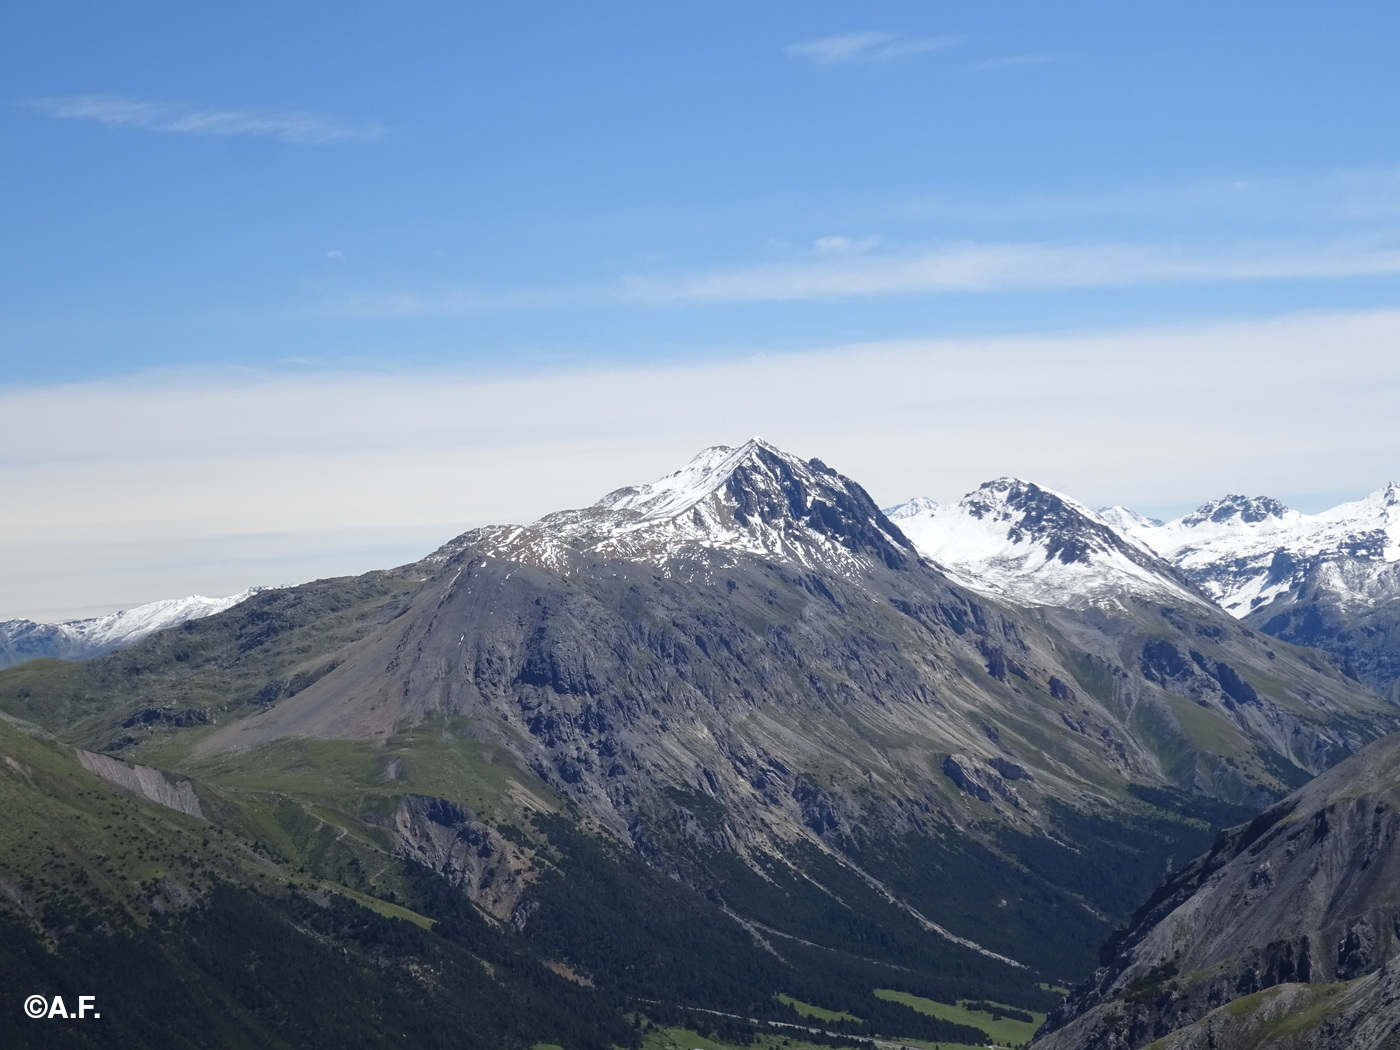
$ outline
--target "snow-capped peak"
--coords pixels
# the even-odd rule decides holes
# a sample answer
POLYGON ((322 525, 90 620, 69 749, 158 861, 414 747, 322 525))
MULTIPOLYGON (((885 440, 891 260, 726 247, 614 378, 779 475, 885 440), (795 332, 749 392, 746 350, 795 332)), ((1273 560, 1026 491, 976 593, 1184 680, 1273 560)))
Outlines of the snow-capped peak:
POLYGON ((1162 526, 1164 524, 1161 520, 1143 515, 1127 507, 1120 505, 1099 508, 1096 513, 1101 520, 1121 533, 1134 529, 1153 528, 1162 526))
POLYGON ((1233 496, 1209 502, 1186 516, 1156 528, 1130 527, 1125 531, 1169 560, 1228 611, 1242 617, 1308 580, 1331 591, 1343 602, 1367 602, 1394 594, 1396 573, 1385 567, 1400 560, 1400 487, 1392 482, 1366 497, 1311 515, 1288 508, 1274 498, 1233 496))
POLYGON ((683 468, 652 483, 613 490, 591 507, 548 515, 528 528, 495 529, 486 546, 499 556, 558 567, 580 552, 663 564, 680 555, 701 551, 732 550, 855 572, 858 560, 871 558, 899 567, 915 556, 912 546, 859 486, 816 459, 803 460, 757 437, 738 447, 713 446, 702 451, 683 468))
POLYGON ((1112 601, 1128 593, 1196 602, 1200 600, 1170 566, 1133 539, 1119 534, 1095 512, 1067 496, 1020 479, 1005 477, 987 482, 955 503, 941 506, 930 500, 911 501, 889 512, 920 551, 966 585, 1029 604, 1075 606, 1112 601))
POLYGON ((224 597, 189 596, 181 598, 160 600, 104 616, 64 622, 58 625, 93 646, 117 648, 131 644, 160 630, 221 612, 247 599, 263 588, 251 588, 238 594, 224 597))
POLYGON ((1277 500, 1267 497, 1249 497, 1233 494, 1205 504, 1181 519, 1181 525, 1188 527, 1195 527, 1208 523, 1219 525, 1234 524, 1253 525, 1270 522, 1271 518, 1281 521, 1295 520, 1300 515, 1277 500))
POLYGON ((939 508, 939 504, 935 501, 926 497, 915 497, 915 498, 889 508, 885 508, 884 512, 891 521, 898 521, 915 517, 935 511, 939 508))
MULTIPOLYGON (((1400 522, 1400 486, 1395 482, 1389 482, 1380 489, 1359 500, 1342 504, 1313 516, 1314 520, 1349 526, 1353 531, 1380 530, 1390 530, 1393 542, 1396 537, 1395 528, 1400 522)), ((1386 560, 1396 560, 1398 554, 1386 560)))
POLYGON ((688 510, 722 486, 741 465, 752 461, 762 452, 793 462, 799 462, 762 439, 755 437, 738 448, 722 445, 712 446, 703 450, 683 468, 650 484, 625 487, 605 495, 595 506, 611 511, 636 511, 640 523, 672 518, 688 510))

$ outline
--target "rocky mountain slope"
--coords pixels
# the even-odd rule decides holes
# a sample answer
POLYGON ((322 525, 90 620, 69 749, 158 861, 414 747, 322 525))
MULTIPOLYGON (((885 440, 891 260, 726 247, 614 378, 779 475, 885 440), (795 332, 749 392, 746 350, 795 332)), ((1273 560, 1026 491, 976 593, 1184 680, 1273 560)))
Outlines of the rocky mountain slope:
POLYGON ((1394 701, 1400 701, 1400 487, 1392 483, 1365 498, 1313 515, 1302 514, 1266 497, 1229 496, 1207 504, 1178 520, 1164 524, 1141 520, 1127 524, 1124 533, 1157 551, 1228 611, 1263 632, 1299 644, 1317 647, 1335 656, 1343 668, 1394 701))
POLYGON ((252 589, 236 595, 219 598, 195 596, 157 601, 105 616, 54 623, 42 623, 24 619, 0 620, 0 668, 39 658, 84 660, 126 647, 152 634, 189 621, 221 612, 247 599, 258 589, 252 589))
POLYGON ((1092 567, 1120 558, 1164 586, 1070 606, 1034 606, 967 589, 927 558, 854 481, 756 440, 707 450, 675 475, 530 524, 477 530, 398 570, 276 591, 83 664, 36 660, 0 673, 0 708, 43 725, 80 747, 144 763, 252 800, 268 815, 263 840, 287 863, 347 878, 350 848, 368 894, 392 892, 394 865, 406 860, 433 870, 565 971, 609 995, 759 1018, 784 1010, 778 993, 859 1017, 869 1035, 889 1003, 873 990, 1046 1008, 1043 984, 1088 973, 1096 946, 1170 867, 1205 849, 1211 834, 1398 726, 1396 710, 1307 651, 1261 636, 1225 614, 1151 556, 1067 503, 1025 490, 1014 497, 1022 528, 1051 522, 1062 532, 1042 557, 1092 567))
POLYGON ((1317 1050, 1376 1050, 1400 1045, 1400 736, 1390 736, 1355 755, 1250 821, 1223 834, 1212 849, 1163 885, 1106 950, 1105 965, 1054 1012, 1034 1045, 1045 1050, 1127 1050, 1142 1046, 1236 1050, 1265 1046, 1317 1050))

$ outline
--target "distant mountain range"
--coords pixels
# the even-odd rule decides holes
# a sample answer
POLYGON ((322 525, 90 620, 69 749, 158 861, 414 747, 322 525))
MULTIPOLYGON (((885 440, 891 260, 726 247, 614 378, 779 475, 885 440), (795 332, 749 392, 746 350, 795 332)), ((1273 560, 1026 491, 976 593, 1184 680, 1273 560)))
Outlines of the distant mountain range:
MULTIPOLYGON (((1081 608, 1125 594, 1188 602, 1206 599, 1267 634, 1332 653, 1347 672, 1400 703, 1400 486, 1392 482, 1363 499, 1308 516, 1268 497, 1225 496, 1165 524, 1120 505, 1093 510, 1070 497, 1013 477, 987 482, 952 505, 921 497, 883 510, 923 555, 961 585, 1024 605, 1081 608)), ((616 490, 588 510, 561 512, 541 521, 570 543, 594 529, 599 548, 624 553, 648 523, 671 520, 669 543, 649 539, 653 561, 702 536, 706 546, 805 557, 806 544, 789 542, 781 516, 765 529, 731 528, 716 520, 675 514, 676 507, 699 507, 698 493, 712 474, 725 472, 726 460, 748 450, 717 446, 659 483, 616 490), (606 515, 626 511, 636 517, 619 527, 606 515)), ((103 617, 46 624, 20 619, 0 622, 0 668, 38 657, 83 660, 125 647, 159 630, 220 612, 256 593, 257 588, 226 598, 189 597, 155 602, 103 617)), ((839 545, 811 555, 821 561, 838 556, 839 545)))
POLYGON ((1025 604, 1080 607, 1128 592, 1145 596, 1202 595, 1263 633, 1330 652, 1345 670, 1393 700, 1400 701, 1400 488, 1393 482, 1369 496, 1314 515, 1301 514, 1268 497, 1226 496, 1166 524, 1118 506, 1095 512, 1065 496, 1016 479, 998 479, 946 507, 923 498, 887 510, 924 553, 971 587, 1025 604))
POLYGON ((129 646, 156 632, 223 611, 255 594, 259 588, 253 588, 236 595, 219 598, 198 596, 161 600, 103 616, 52 623, 45 623, 24 619, 0 620, 0 668, 39 658, 84 660, 129 646))
MULTIPOLYGON (((978 1030, 910 1010, 898 996, 1003 1005, 1029 1020, 1056 1005, 1050 986, 1089 977, 1100 945, 1168 874, 1209 848, 1212 838, 1400 727, 1400 709, 1317 650, 1271 637, 1252 623, 1280 601, 1314 601, 1305 582, 1239 619, 1220 606, 1179 551, 1143 537, 1228 521, 1219 505, 1193 524, 1156 525, 1121 510, 1101 513, 1027 482, 1001 478, 945 508, 923 499, 883 512, 858 483, 824 464, 758 441, 706 449, 678 472, 531 523, 472 530, 410 566, 267 591, 81 663, 34 659, 0 672, 0 713, 53 738, 47 781, 4 772, 41 761, 33 746, 0 769, 0 785, 37 808, 59 782, 151 785, 220 829, 219 869, 250 893, 337 895, 440 931, 461 930, 444 901, 465 899, 506 941, 462 949, 497 960, 501 996, 539 965, 589 994, 608 1018, 593 1043, 623 1045, 615 1020, 629 1015, 789 1024, 813 1003, 847 1034, 969 1043, 978 1030)), ((0 839, 0 884, 24 889, 32 922, 77 884, 100 888, 133 909, 182 909, 205 893, 200 852, 185 839, 156 853, 186 859, 122 882, 99 810, 74 859, 88 883, 35 860, 35 846, 0 839)), ((82 843, 85 816, 62 833, 82 843)))
POLYGON ((885 510, 923 554, 966 586, 1022 604, 1077 608, 1106 603, 1125 595, 1198 605, 1207 600, 1200 590, 1152 548, 1096 512, 1066 496, 1014 478, 1002 478, 984 484, 954 504, 942 505, 920 498, 885 510))

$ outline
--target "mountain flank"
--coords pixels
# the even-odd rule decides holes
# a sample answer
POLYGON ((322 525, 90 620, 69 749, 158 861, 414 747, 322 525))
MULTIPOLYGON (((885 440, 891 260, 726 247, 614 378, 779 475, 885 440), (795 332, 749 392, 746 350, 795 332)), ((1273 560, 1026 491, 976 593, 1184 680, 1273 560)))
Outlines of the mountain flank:
POLYGON ((1363 750, 1248 822, 1223 834, 1210 851, 1165 882, 1105 949, 1105 965, 1053 1013, 1034 1046, 1048 1050, 1209 1047, 1228 1050, 1267 1046, 1364 1050, 1400 1045, 1400 766, 1400 736, 1391 736, 1363 750))
POLYGON ((1397 709, 1308 649, 1267 637, 1229 616, 1172 566, 1071 502, 1030 486, 997 485, 966 513, 1035 545, 1039 559, 1108 582, 1125 573, 1144 586, 1093 589, 1060 606, 976 586, 968 571, 933 558, 853 480, 760 441, 706 450, 676 474, 525 525, 472 530, 411 566, 268 592, 84 663, 37 659, 0 673, 0 707, 73 747, 194 787, 207 823, 235 831, 276 869, 345 889, 362 907, 397 906, 445 923, 451 901, 588 996, 608 1017, 721 1018, 759 1027, 823 1009, 845 1036, 975 1041, 978 1034, 908 1004, 995 1004, 1028 1017, 1054 1007, 1052 987, 1089 976, 1100 944, 1158 884, 1241 820, 1400 725, 1397 709))

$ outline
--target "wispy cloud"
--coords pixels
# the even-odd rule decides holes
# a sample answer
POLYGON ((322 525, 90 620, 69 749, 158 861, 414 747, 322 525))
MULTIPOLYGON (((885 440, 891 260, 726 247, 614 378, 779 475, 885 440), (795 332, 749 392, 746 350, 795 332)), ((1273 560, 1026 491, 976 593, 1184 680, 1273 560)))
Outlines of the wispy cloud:
POLYGON ((679 278, 627 277, 616 292, 622 300, 643 304, 807 301, 926 294, 1233 282, 1253 280, 1358 277, 1400 273, 1400 248, 1346 243, 1261 243, 1221 249, 1195 249, 1127 244, 1060 245, 974 242, 948 245, 917 253, 891 254, 841 253, 839 258, 820 257, 800 262, 716 271, 679 278))
POLYGON ((917 251, 879 251, 880 237, 829 236, 816 239, 810 251, 795 261, 707 271, 685 275, 633 274, 606 285, 492 291, 465 289, 430 291, 406 290, 348 296, 327 306, 334 314, 361 317, 460 315, 497 311, 626 305, 646 307, 853 300, 908 296, 1219 284, 1274 280, 1328 280, 1400 274, 1400 246, 1360 241, 1263 241, 1225 246, 1182 246, 1121 243, 1079 244, 968 242, 946 244, 917 251))
POLYGON ((974 71, 989 71, 1042 65, 1059 61, 1059 56, 1043 54, 1023 54, 996 58, 978 62, 973 64, 968 68, 974 71))
POLYGON ((26 107, 56 119, 88 120, 110 126, 162 132, 215 136, 247 136, 271 138, 288 144, 317 145, 368 142, 382 138, 386 131, 382 126, 344 124, 315 113, 303 111, 233 110, 205 109, 185 104, 158 102, 107 95, 36 98, 25 103, 26 107))
POLYGON ((922 37, 910 37, 887 31, 866 30, 833 35, 795 42, 783 49, 789 57, 813 62, 820 65, 831 65, 856 62, 876 62, 911 55, 946 49, 962 42, 960 37, 949 35, 922 37))
POLYGON ((827 235, 816 239, 813 243, 813 249, 820 254, 829 255, 866 254, 877 248, 882 240, 879 236, 870 236, 855 238, 839 235, 827 235))

